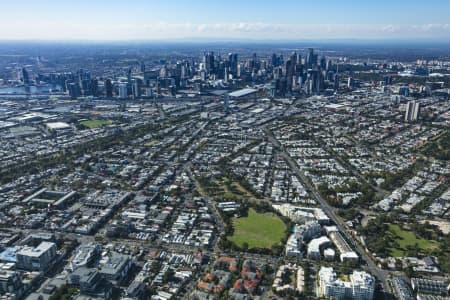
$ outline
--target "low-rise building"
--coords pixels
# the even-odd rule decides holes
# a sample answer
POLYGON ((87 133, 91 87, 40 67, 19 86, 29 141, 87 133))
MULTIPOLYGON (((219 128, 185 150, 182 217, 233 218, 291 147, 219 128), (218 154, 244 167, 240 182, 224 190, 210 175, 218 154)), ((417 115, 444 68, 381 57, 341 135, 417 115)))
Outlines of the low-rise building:
POLYGON ((393 285, 396 295, 399 300, 415 300, 414 295, 412 290, 406 281, 406 280, 401 277, 394 277, 392 280, 393 285))
POLYGON ((411 285, 413 290, 418 293, 444 295, 448 294, 450 289, 450 286, 446 281, 442 280, 436 280, 421 278, 412 278, 411 281, 411 285))
POLYGON ((15 271, 7 270, 3 270, 1 271, 0 272, 0 294, 2 295, 7 293, 11 295, 12 299, 20 299, 24 291, 24 285, 19 274, 15 271))

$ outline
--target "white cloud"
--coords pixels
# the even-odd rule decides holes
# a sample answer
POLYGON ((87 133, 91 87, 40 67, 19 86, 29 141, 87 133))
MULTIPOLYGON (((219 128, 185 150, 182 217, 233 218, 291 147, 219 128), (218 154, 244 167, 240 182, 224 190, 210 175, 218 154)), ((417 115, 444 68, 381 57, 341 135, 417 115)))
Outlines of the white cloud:
POLYGON ((450 32, 450 24, 425 24, 421 25, 417 25, 413 26, 413 28, 423 32, 430 32, 437 31, 446 32, 450 32))
POLYGON ((146 40, 154 39, 201 38, 211 37, 218 38, 281 39, 337 39, 341 38, 364 39, 397 38, 427 38, 450 37, 450 24, 429 24, 409 25, 387 24, 297 24, 253 22, 207 23, 175 23, 157 22, 141 24, 117 24, 110 26, 102 24, 96 25, 64 23, 40 22, 31 26, 18 21, 6 26, 0 26, 0 39, 76 39, 121 40, 133 40, 137 39, 146 40))

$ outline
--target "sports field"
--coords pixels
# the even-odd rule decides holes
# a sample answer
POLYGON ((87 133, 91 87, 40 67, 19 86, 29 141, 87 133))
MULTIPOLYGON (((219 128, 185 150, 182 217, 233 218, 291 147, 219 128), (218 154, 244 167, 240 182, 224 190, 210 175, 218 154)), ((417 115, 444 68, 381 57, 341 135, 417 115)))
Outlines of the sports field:
POLYGON ((254 248, 270 248, 272 245, 277 244, 283 239, 286 230, 286 226, 282 220, 276 215, 269 213, 257 213, 254 209, 250 208, 247 217, 233 218, 234 234, 227 239, 240 247, 245 243, 247 243, 249 249, 254 248))
POLYGON ((81 121, 80 124, 86 127, 91 128, 95 128, 104 126, 109 125, 111 125, 113 122, 110 120, 87 120, 85 121, 81 121))

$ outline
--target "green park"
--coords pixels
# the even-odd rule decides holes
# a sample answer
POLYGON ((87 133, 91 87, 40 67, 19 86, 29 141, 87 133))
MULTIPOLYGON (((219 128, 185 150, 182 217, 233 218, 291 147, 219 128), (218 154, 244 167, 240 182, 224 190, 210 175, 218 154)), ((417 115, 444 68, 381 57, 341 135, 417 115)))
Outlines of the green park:
POLYGON ((80 122, 80 125, 90 128, 96 128, 113 124, 114 123, 110 120, 85 120, 80 122))
POLYGON ((245 248, 244 244, 248 244, 248 249, 255 248, 268 248, 281 242, 285 235, 286 229, 286 225, 279 217, 272 213, 257 213, 254 209, 250 208, 246 217, 234 217, 232 220, 234 231, 233 235, 228 237, 228 240, 232 242, 241 248, 245 248))

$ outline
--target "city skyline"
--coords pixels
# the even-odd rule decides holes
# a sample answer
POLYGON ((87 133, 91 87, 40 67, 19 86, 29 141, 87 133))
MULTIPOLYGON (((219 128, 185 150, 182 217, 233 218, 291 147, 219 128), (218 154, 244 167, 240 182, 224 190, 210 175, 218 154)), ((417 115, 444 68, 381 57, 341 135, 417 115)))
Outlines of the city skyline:
POLYGON ((19 300, 220 300, 346 299, 359 300, 450 300, 450 20, 450 2, 403 0, 356 1, 304 0, 263 1, 143 0, 15 1, 0 0, 3 15, 0 19, 0 295, 0 299, 19 300))
POLYGON ((356 1, 323 1, 319 4, 303 1, 285 1, 273 3, 262 3, 255 1, 246 1, 242 3, 234 0, 225 2, 189 1, 134 1, 130 2, 116 1, 78 1, 76 5, 49 1, 36 2, 27 0, 19 2, 3 4, 3 10, 8 12, 0 21, 0 40, 96 40, 101 41, 203 39, 236 40, 242 39, 249 40, 355 39, 368 40, 427 40, 442 41, 450 36, 450 24, 447 20, 450 4, 437 1, 378 1, 374 3, 363 3, 356 1))

